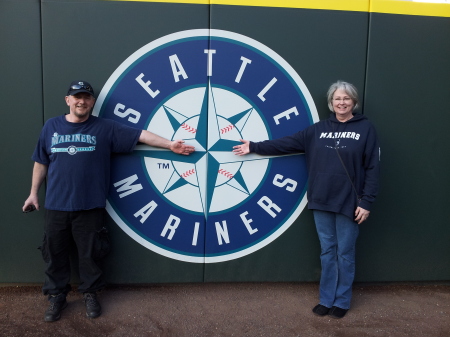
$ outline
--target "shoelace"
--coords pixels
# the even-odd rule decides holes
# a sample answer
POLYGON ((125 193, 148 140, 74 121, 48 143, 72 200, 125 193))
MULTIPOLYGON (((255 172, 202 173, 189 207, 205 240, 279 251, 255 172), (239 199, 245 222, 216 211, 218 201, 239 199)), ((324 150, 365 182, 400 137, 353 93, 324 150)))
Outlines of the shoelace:
POLYGON ((95 306, 97 305, 97 301, 95 296, 91 294, 87 294, 85 297, 85 303, 90 306, 95 306))
POLYGON ((51 311, 55 310, 55 306, 56 308, 57 306, 62 304, 61 303, 55 302, 50 302, 50 306, 49 306, 48 310, 51 311))

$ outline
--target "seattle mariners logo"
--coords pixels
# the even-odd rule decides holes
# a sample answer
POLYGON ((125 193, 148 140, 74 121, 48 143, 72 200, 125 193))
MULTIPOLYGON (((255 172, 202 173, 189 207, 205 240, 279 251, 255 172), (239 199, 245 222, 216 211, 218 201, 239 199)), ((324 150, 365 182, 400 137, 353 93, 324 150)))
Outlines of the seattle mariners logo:
POLYGON ((141 48, 124 61, 108 80, 100 94, 93 114, 139 128, 145 129, 171 140, 182 139, 188 144, 195 146, 196 152, 188 156, 177 155, 167 150, 138 145, 132 155, 116 155, 112 162, 110 194, 107 205, 108 212, 119 226, 136 241, 159 254, 182 261, 201 263, 211 263, 235 259, 260 249, 280 236, 297 218, 305 206, 307 176, 304 155, 265 157, 252 154, 241 157, 232 154, 232 147, 242 139, 257 141, 282 137, 303 129, 318 120, 316 109, 307 88, 294 70, 275 52, 255 40, 227 31, 203 29, 179 32, 158 39, 141 48))

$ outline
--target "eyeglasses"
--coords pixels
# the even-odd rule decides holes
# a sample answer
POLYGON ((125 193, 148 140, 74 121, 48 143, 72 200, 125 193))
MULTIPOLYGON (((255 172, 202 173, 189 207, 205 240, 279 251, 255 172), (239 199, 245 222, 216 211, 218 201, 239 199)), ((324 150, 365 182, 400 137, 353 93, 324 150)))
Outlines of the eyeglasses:
POLYGON ((353 100, 349 97, 346 97, 342 98, 333 98, 333 101, 339 102, 342 101, 346 103, 348 103, 352 101, 353 100))
POLYGON ((91 86, 87 85, 83 85, 75 84, 70 87, 70 90, 78 90, 82 89, 86 90, 90 92, 93 92, 93 88, 92 90, 91 86))

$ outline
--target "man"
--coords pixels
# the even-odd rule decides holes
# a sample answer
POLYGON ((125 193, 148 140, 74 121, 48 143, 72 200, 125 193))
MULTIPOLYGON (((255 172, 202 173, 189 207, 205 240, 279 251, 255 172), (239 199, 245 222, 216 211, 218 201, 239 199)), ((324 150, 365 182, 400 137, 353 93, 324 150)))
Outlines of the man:
POLYGON ((51 322, 59 320, 62 311, 67 305, 66 296, 70 289, 70 272, 69 253, 72 242, 76 245, 78 253, 80 281, 78 291, 83 293, 87 317, 94 318, 100 316, 102 310, 95 293, 105 286, 100 267, 105 237, 104 224, 106 199, 108 191, 110 170, 110 157, 112 153, 132 152, 138 141, 153 146, 165 148, 179 154, 188 155, 194 151, 194 147, 186 145, 181 140, 170 141, 145 130, 134 129, 111 120, 98 118, 90 114, 95 102, 94 92, 90 84, 84 81, 73 81, 70 86, 65 101, 69 108, 69 114, 49 119, 44 126, 32 158, 35 162, 33 170, 31 192, 23 206, 24 212, 39 208, 38 191, 47 176, 46 209, 44 241, 41 249, 46 265, 45 280, 42 292, 49 297, 50 306, 45 313, 45 321, 51 322))

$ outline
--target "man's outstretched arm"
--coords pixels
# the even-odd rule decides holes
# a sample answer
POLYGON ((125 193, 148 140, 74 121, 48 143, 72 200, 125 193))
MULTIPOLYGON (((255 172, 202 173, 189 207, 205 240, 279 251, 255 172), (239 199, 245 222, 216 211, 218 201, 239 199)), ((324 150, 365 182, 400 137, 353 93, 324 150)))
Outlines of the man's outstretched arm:
POLYGON ((142 130, 139 140, 141 142, 151 146, 164 148, 169 149, 175 153, 186 155, 188 155, 196 150, 193 146, 184 144, 184 141, 180 140, 171 141, 166 139, 146 130, 142 130))

